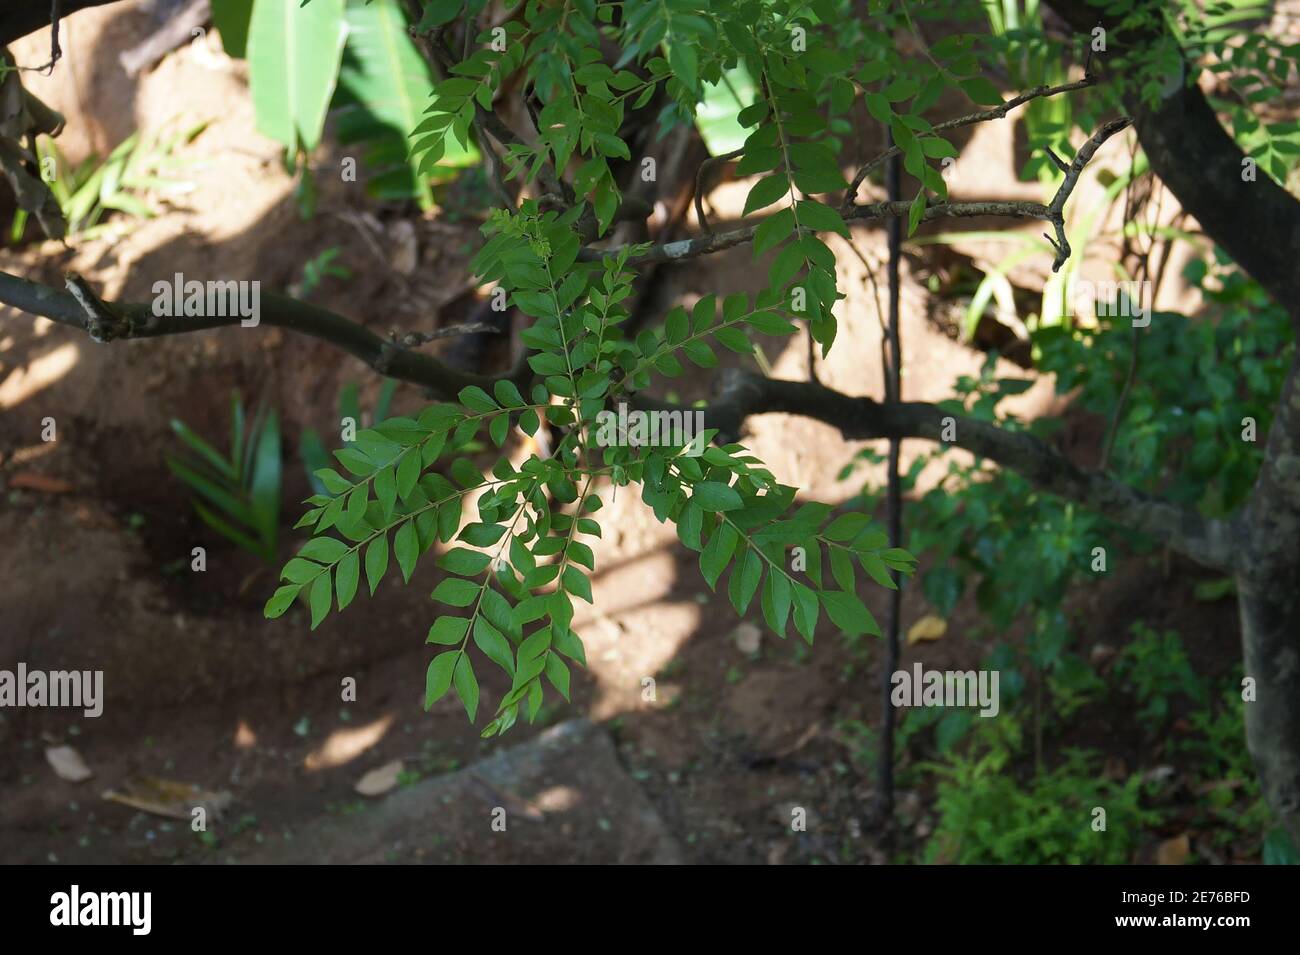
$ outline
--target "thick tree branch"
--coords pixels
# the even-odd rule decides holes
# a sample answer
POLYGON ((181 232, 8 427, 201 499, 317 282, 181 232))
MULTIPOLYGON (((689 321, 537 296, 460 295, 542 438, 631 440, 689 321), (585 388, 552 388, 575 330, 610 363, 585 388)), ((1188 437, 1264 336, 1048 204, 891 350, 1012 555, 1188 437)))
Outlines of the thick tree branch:
MULTIPOLYGON (((1037 437, 964 416, 956 416, 934 404, 915 402, 881 403, 867 397, 849 396, 814 382, 781 381, 734 369, 723 374, 720 395, 703 409, 706 428, 719 428, 722 439, 735 439, 747 416, 777 412, 812 418, 837 427, 846 439, 919 438, 960 447, 1015 472, 1047 491, 1091 508, 1117 523, 1139 531, 1206 566, 1229 570, 1233 565, 1235 526, 1225 521, 1203 519, 1196 511, 1144 494, 1106 474, 1082 470, 1037 437), (945 425, 954 440, 944 442, 945 425)), ((675 406, 637 394, 634 402, 645 410, 668 410, 675 406)))
MULTIPOLYGON (((475 384, 489 390, 497 377, 466 373, 449 366, 428 355, 409 350, 340 315, 296 299, 263 291, 260 295, 259 325, 277 327, 325 341, 346 351, 382 375, 424 386, 435 396, 451 401, 464 388, 475 384)), ((104 303, 97 319, 92 319, 76 296, 0 271, 0 303, 67 326, 91 332, 104 341, 120 339, 143 339, 241 325, 240 315, 156 317, 149 305, 104 303)), ((518 383, 531 375, 530 369, 522 362, 505 376, 518 383)), ((241 331, 256 335, 256 328, 249 327, 241 331)))
MULTIPOLYGON (((23 0, 23 2, 9 3, 5 4, 6 9, 0 12, 0 46, 4 46, 24 36, 51 25, 52 4, 47 0, 23 0)), ((62 0, 58 5, 59 16, 63 18, 81 9, 104 5, 116 0, 62 0)))

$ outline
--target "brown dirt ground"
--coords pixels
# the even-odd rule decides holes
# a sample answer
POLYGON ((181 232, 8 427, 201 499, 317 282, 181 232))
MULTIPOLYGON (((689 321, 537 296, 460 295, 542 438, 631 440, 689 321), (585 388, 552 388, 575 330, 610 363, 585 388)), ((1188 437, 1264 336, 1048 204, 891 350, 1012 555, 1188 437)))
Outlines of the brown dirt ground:
MULTIPOLYGON (((63 328, 6 310, 0 328, 0 477, 0 666, 105 669, 107 704, 97 721, 45 709, 0 713, 0 861, 117 862, 236 860, 314 820, 367 811, 352 787, 364 772, 399 757, 420 777, 471 764, 503 745, 481 741, 452 700, 421 712, 435 567, 425 560, 409 588, 385 582, 364 621, 357 607, 309 633, 300 610, 269 623, 260 612, 274 574, 205 529, 162 464, 174 415, 206 434, 224 433, 231 388, 280 408, 286 436, 286 502, 308 493, 295 450, 303 426, 329 433, 338 389, 356 380, 371 399, 379 386, 365 368, 324 344, 262 328, 101 347, 63 328), (235 803, 207 843, 177 824, 99 798, 138 772, 231 792, 235 803), (51 742, 75 745, 96 775, 81 785, 56 779, 42 753, 51 742), (31 472, 67 482, 66 494, 15 489, 14 477, 31 472), (206 546, 210 569, 200 577, 187 571, 190 547, 206 546), (339 702, 344 677, 357 679, 358 702, 339 702), (58 441, 40 442, 41 420, 56 419, 58 441)), ((911 857, 927 828, 927 793, 901 793, 902 831, 890 847, 867 819, 873 782, 844 723, 878 724, 879 652, 825 629, 811 648, 765 636, 752 657, 736 647, 734 612, 704 587, 690 557, 627 488, 606 504, 606 535, 597 549, 596 606, 581 623, 591 670, 576 677, 573 707, 547 703, 540 725, 585 713, 611 731, 618 755, 693 862, 880 862, 911 857), (809 808, 809 833, 792 839, 789 808, 809 808), (656 701, 642 701, 642 678, 657 678, 656 701)), ((68 25, 62 73, 32 85, 69 116, 68 152, 105 151, 133 129, 210 122, 185 154, 202 161, 184 173, 196 186, 180 203, 120 238, 59 247, 45 243, 0 253, 0 268, 48 281, 75 267, 115 297, 144 300, 155 277, 177 271, 290 285, 308 259, 334 246, 354 278, 326 281, 315 300, 381 331, 415 329, 445 320, 470 287, 463 266, 476 234, 474 222, 374 205, 332 176, 337 150, 316 157, 320 213, 301 221, 273 145, 254 133, 242 65, 225 61, 214 42, 176 52, 134 84, 116 66, 116 53, 136 36, 130 21, 87 10, 68 25), (417 268, 398 271, 413 242, 417 268)), ((1082 645, 1123 642, 1132 619, 1179 628, 1204 672, 1225 673, 1237 653, 1232 601, 1189 609, 1195 573, 1180 565, 1170 575, 1156 562, 1076 596, 1076 613, 1088 623, 1082 645)), ((817 423, 773 415, 751 423, 748 442, 784 481, 802 486, 806 497, 842 502, 859 487, 834 477, 859 447, 817 423)), ((975 373, 984 357, 925 320, 928 296, 911 272, 932 262, 909 259, 903 302, 908 398, 942 398, 957 375, 975 373)), ((840 257, 846 300, 838 345, 818 369, 823 382, 857 393, 879 394, 879 326, 864 268, 848 252, 840 257)), ((676 299, 746 288, 752 268, 747 249, 669 274, 676 299)), ((1123 712, 1090 717, 1072 740, 1119 754, 1135 769, 1156 759, 1123 712)), ((975 666, 983 649, 965 635, 979 619, 969 597, 955 610, 945 639, 903 654, 933 667, 975 666)), ((1007 189, 1014 140, 990 124, 961 190, 1007 189)), ((803 345, 767 349, 777 375, 804 374, 803 345)), ((1042 380, 1015 405, 1030 416, 1059 407, 1042 380)), ((710 199, 725 222, 744 186, 724 183, 710 199)), ((904 596, 904 629, 929 610, 914 587, 904 596)), ((858 243, 876 263, 884 260, 881 235, 863 231, 858 243)), ((287 504, 283 552, 300 542, 287 504)), ((402 386, 397 408, 419 407, 417 389, 402 386)), ((571 842, 555 847, 555 861, 583 859, 571 842)), ((867 602, 884 619, 885 594, 873 588, 867 602)), ((19 58, 42 49, 39 34, 20 45, 19 58)), ((515 744, 539 728, 518 727, 504 743, 515 744)), ((973 243, 966 254, 997 256, 973 243)), ((690 398, 694 382, 672 384, 690 398)))

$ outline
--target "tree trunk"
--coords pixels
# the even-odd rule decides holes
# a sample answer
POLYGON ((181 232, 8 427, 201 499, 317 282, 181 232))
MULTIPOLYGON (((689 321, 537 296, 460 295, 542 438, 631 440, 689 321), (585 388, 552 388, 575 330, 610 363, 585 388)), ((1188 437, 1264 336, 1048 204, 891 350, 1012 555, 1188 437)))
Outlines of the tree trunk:
POLYGON ((1248 692, 1244 703, 1247 743, 1261 782, 1264 798, 1290 836, 1293 846, 1300 846, 1300 564, 1293 564, 1285 575, 1275 572, 1259 574, 1254 568, 1237 576, 1245 676, 1254 681, 1253 700, 1248 692))
MULTIPOLYGON (((1245 676, 1255 681, 1255 699, 1246 698, 1247 744, 1255 763, 1266 800, 1288 832, 1295 847, 1300 848, 1300 381, 1295 362, 1281 393, 1260 476, 1238 525, 1243 546, 1236 562, 1245 676)), ((1300 326, 1300 313, 1292 314, 1300 326)))

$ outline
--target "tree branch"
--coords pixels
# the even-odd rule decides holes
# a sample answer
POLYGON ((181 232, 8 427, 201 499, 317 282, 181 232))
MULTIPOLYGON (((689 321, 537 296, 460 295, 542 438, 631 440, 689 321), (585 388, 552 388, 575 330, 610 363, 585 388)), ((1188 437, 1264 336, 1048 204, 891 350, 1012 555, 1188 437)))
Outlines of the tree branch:
MULTIPOLYGON (((720 429, 720 440, 735 440, 747 416, 778 412, 813 418, 838 428, 845 439, 919 438, 960 447, 1015 472, 1049 492, 1084 505, 1114 521, 1148 535, 1207 567, 1232 569, 1236 525, 1222 520, 1206 520, 1194 510, 1148 495, 1106 474, 1082 470, 1037 437, 971 418, 954 415, 934 404, 917 402, 881 403, 867 397, 849 396, 814 382, 797 382, 763 377, 735 368, 723 374, 719 396, 703 409, 705 427, 720 429), (944 442, 945 425, 954 440, 944 442)), ((673 405, 637 394, 635 404, 645 410, 683 410, 673 405)))
MULTIPOLYGON (((1074 159, 1065 170, 1065 178, 1049 206, 1050 218, 1058 235, 1055 241, 1048 237, 1057 253, 1053 266, 1054 272, 1059 270, 1071 253, 1064 226, 1064 206, 1077 183, 1084 167, 1103 143, 1109 138, 1132 124, 1132 117, 1119 117, 1104 124, 1080 147, 1074 159)), ((1059 166, 1061 161, 1053 155, 1059 166)))
MULTIPOLYGON (((1018 95, 999 106, 942 122, 936 125, 924 136, 932 136, 953 129, 1003 118, 1012 110, 1034 99, 1050 97, 1063 93, 1076 91, 1094 85, 1097 81, 1093 75, 1087 75, 1081 80, 1053 87, 1039 86, 1018 95)), ((895 144, 860 167, 846 192, 841 205, 841 211, 848 210, 854 203, 861 184, 871 172, 893 156, 901 155, 902 149, 895 144)))
POLYGON ((7 9, 0 13, 0 46, 5 46, 16 40, 51 24, 51 16, 55 9, 60 20, 81 9, 104 5, 116 0, 61 0, 56 6, 47 0, 28 0, 28 2, 6 4, 7 9))
MULTIPOLYGON (((433 396, 453 401, 464 387, 476 385, 490 391, 498 377, 467 373, 451 367, 433 357, 397 346, 354 321, 322 308, 276 293, 260 292, 259 325, 278 327, 324 341, 348 352, 381 375, 425 386, 433 396)), ((0 303, 57 323, 97 334, 103 341, 153 338, 241 324, 240 315, 157 317, 149 305, 101 302, 94 320, 75 295, 0 271, 0 303), (105 327, 107 316, 117 320, 111 327, 105 327)), ((532 376, 529 367, 522 362, 503 376, 519 384, 532 376)))
POLYGON ((717 156, 711 156, 705 159, 698 167, 694 185, 694 203, 699 224, 706 234, 712 234, 712 229, 707 219, 703 205, 703 199, 706 185, 705 178, 707 174, 713 167, 740 157, 744 151, 742 147, 717 156))
MULTIPOLYGON (((1053 223, 1058 238, 1049 240, 1057 251, 1052 271, 1058 271, 1071 252, 1065 235, 1064 205, 1075 188, 1082 170, 1103 142, 1132 123, 1129 117, 1121 117, 1105 123, 1081 148, 1068 168, 1066 178, 1049 205, 1019 200, 990 200, 936 203, 927 206, 921 218, 922 223, 943 218, 994 216, 1039 219, 1053 223)), ((694 238, 655 245, 639 254, 629 255, 628 266, 680 261, 718 252, 751 241, 762 222, 747 227, 723 233, 711 233, 694 238)), ((853 206, 842 215, 845 222, 907 216, 910 210, 910 200, 853 206)), ((585 247, 579 252, 579 260, 593 262, 621 254, 623 247, 600 249, 585 247)))
MULTIPOLYGON (((627 261, 628 266, 680 261, 722 251, 751 241, 762 222, 750 226, 722 233, 715 233, 652 246, 640 254, 630 255, 627 261)), ((926 208, 922 221, 951 217, 999 216, 1051 220, 1051 210, 1044 204, 1025 201, 986 200, 982 201, 937 203, 926 208)), ((855 207, 843 216, 846 222, 907 216, 911 201, 883 202, 855 207)), ((624 248, 599 249, 587 247, 581 250, 578 257, 583 261, 600 261, 607 256, 618 256, 624 248)))

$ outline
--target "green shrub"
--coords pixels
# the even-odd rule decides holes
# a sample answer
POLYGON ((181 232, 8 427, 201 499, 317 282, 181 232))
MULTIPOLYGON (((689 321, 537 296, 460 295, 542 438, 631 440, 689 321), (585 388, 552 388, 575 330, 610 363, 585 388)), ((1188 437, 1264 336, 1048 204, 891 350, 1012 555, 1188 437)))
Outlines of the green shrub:
POLYGON ((1120 783, 1101 778, 1099 754, 1073 749, 1065 751, 1060 765, 1022 780, 1008 768, 1008 752, 994 749, 981 755, 961 755, 934 770, 941 778, 935 805, 939 818, 926 852, 927 861, 969 864, 989 863, 1012 864, 1121 864, 1130 862, 1144 828, 1157 819, 1155 813, 1141 808, 1142 782, 1137 774, 1120 783), (1104 832, 1093 827, 1102 825, 1097 809, 1104 810, 1104 832))

